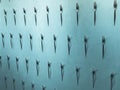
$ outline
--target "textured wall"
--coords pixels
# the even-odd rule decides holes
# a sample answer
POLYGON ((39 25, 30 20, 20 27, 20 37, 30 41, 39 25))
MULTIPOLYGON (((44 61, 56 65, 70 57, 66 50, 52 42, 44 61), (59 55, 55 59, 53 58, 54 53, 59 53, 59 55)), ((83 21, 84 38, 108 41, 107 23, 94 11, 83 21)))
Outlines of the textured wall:
POLYGON ((120 2, 119 0, 113 5, 114 1, 112 0, 58 0, 0 0, 0 90, 119 90, 120 88, 120 69, 120 54, 120 25, 120 10, 119 6, 120 2))

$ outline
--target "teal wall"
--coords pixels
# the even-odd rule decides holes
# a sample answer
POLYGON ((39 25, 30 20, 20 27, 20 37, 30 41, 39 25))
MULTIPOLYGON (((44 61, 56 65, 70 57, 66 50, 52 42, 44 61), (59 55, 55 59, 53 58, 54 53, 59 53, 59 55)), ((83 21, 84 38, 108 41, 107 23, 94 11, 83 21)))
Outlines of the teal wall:
POLYGON ((23 80, 25 84, 25 90, 32 90, 32 84, 34 84, 33 90, 44 90, 43 87, 46 87, 45 90, 111 90, 111 74, 115 75, 112 80, 113 84, 112 90, 120 90, 120 69, 120 37, 120 10, 119 6, 120 4, 120 0, 116 1, 118 5, 116 13, 116 23, 114 26, 114 15, 113 0, 96 0, 97 5, 96 18, 96 25, 94 25, 94 7, 93 9, 94 0, 28 0, 10 0, 10 2, 7 0, 1 0, 0 5, 0 65, 0 90, 24 90, 22 84, 23 80), (102 58, 102 37, 105 37, 106 41, 104 45, 105 46, 104 50, 105 50, 104 58, 102 58), (79 23, 77 26, 76 13, 76 3, 80 4, 79 5, 79 10, 78 14, 79 19, 79 23), (87 45, 87 56, 85 56, 84 37, 87 37, 88 40, 87 45), (63 8, 62 16, 63 22, 62 27, 61 25, 60 16, 60 4, 63 8), (71 49, 70 50, 70 56, 68 53, 68 44, 67 37, 69 36, 71 41, 70 44, 71 49), (50 69, 51 74, 51 78, 48 77, 48 62, 52 63, 50 69), (64 66, 64 70, 63 81, 61 79, 61 64, 65 65, 64 66), (36 60, 40 61, 39 62, 39 74, 37 77, 36 66, 36 60), (37 27, 35 24, 35 17, 34 6, 38 10, 36 15, 37 19, 37 27), (79 83, 77 85, 76 68, 80 68, 78 75, 79 79, 79 83), (54 51, 54 42, 53 35, 57 36, 56 37, 56 54, 54 51), (93 75, 92 73, 95 69, 95 76, 96 78, 94 88, 93 87, 93 75), (47 16, 46 5, 49 9, 48 17, 49 15, 49 27, 47 21, 47 16), (44 37, 43 42, 43 53, 41 47, 41 33, 44 37), (24 21, 24 17, 23 8, 25 8, 26 12, 25 16, 26 18, 26 27, 24 21), (23 35, 22 36, 22 51, 20 45, 20 41, 19 34, 23 35), (14 16, 13 9, 17 10, 15 15, 16 21, 16 26, 14 23, 14 16), (30 48, 30 33, 32 36, 32 51, 30 48), (16 57, 19 59, 18 63, 19 69, 17 72, 16 57), (25 59, 28 59, 28 74, 26 68, 26 63, 25 59), (5 23, 5 16, 7 20, 7 26, 5 23), (10 37, 10 33, 13 35, 12 40, 10 37), (4 15, 4 9, 8 13, 4 15), (10 64, 10 71, 8 68, 8 64, 10 64), (13 48, 11 48, 11 41, 13 45, 13 48), (5 46, 3 48, 3 42, 5 46), (9 57, 9 62, 7 57, 7 56, 9 57), (3 33, 4 39, 2 36, 3 33))

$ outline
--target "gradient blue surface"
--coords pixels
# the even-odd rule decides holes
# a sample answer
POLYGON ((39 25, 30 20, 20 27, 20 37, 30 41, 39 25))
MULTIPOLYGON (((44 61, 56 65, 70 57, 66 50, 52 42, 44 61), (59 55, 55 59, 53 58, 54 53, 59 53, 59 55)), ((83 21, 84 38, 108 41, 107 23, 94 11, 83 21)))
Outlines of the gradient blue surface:
POLYGON ((2 38, 0 35, 0 53, 2 65, 0 68, 0 90, 13 90, 13 77, 15 80, 15 84, 16 90, 23 90, 21 82, 25 80, 25 90, 31 90, 31 84, 33 83, 35 86, 34 90, 43 90, 41 86, 45 86, 47 90, 110 90, 110 74, 115 73, 114 83, 113 86, 113 90, 119 90, 120 88, 119 83, 120 85, 120 69, 120 54, 119 56, 120 50, 120 10, 119 6, 120 4, 120 0, 117 1, 118 5, 116 19, 116 24, 114 27, 114 15, 113 0, 96 0, 97 5, 96 26, 94 26, 94 11, 93 6, 94 0, 28 0, 30 1, 24 0, 11 0, 10 2, 6 0, 1 0, 0 7, 0 33, 3 33, 4 35, 5 48, 3 48, 2 43, 2 38), (87 57, 85 57, 84 52, 84 36, 88 37, 88 48, 87 57), (105 47, 105 56, 102 60, 102 37, 104 36, 106 40, 105 47), (67 41, 67 36, 71 36, 71 52, 68 56, 67 41), (92 71, 97 69, 96 76, 96 80, 94 89, 92 86, 92 71), (79 11, 79 24, 77 27, 76 18, 76 3, 78 3, 80 8, 79 11), (79 83, 77 86, 76 77, 76 70, 75 72, 76 67, 80 67, 80 76, 79 83), (64 78, 61 82, 61 74, 60 65, 61 63, 65 65, 64 70, 64 78), (61 27, 60 20, 60 4, 63 8, 63 24, 61 27), (50 80, 48 77, 48 62, 51 62, 51 70, 52 72, 50 80), (40 61, 39 72, 39 76, 37 76, 36 71, 36 60, 40 61), (22 42, 23 44, 23 49, 21 50, 20 48, 19 33, 22 34, 23 38, 22 42), (29 58, 29 70, 27 75, 26 69, 25 58, 29 58), (46 6, 50 7, 49 8, 49 26, 47 25, 46 6), (54 53, 54 44, 53 35, 55 34, 57 38, 56 44, 57 48, 56 49, 56 53, 54 53), (37 10, 37 26, 35 25, 34 16, 34 6, 37 10), (32 52, 30 48, 30 43, 29 34, 31 34, 33 38, 32 40, 33 46, 32 52), (44 37, 43 43, 44 49, 43 53, 41 50, 41 33, 44 37), (27 9, 26 10, 26 20, 27 26, 24 25, 24 19, 23 8, 27 9), (19 59, 19 71, 17 72, 16 66, 16 62, 15 60, 17 56, 19 59), (7 26, 5 25, 4 14, 4 8, 7 13, 7 22, 8 22, 7 26), (7 60, 7 56, 11 57, 10 58, 10 65, 12 67, 8 71, 7 60), (13 48, 10 47, 10 32, 13 36, 13 48), (16 10, 16 27, 14 24, 13 8, 16 10), (8 88, 5 87, 5 82, 4 77, 7 76, 7 82, 8 88))

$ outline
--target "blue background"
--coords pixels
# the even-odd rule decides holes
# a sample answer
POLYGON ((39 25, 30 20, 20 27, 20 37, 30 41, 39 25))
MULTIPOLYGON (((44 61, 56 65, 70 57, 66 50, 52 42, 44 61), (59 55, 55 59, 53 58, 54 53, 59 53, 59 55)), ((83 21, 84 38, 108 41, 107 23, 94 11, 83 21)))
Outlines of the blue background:
POLYGON ((6 0, 2 0, 0 4, 0 33, 3 33, 4 35, 5 48, 2 47, 2 38, 0 35, 0 53, 2 65, 0 69, 0 90, 13 90, 13 85, 12 81, 14 77, 15 79, 16 90, 22 90, 22 85, 21 83, 23 79, 25 82, 25 90, 31 90, 31 83, 35 83, 35 90, 42 90, 42 86, 46 86, 46 90, 110 90, 110 74, 115 73, 114 83, 113 90, 119 90, 120 88, 119 84, 120 84, 120 55, 120 25, 119 27, 120 21, 120 7, 119 9, 120 1, 117 1, 118 5, 116 19, 116 24, 114 27, 114 15, 113 0, 96 0, 97 6, 97 15, 96 26, 94 26, 94 11, 93 6, 94 0, 28 0, 30 1, 24 0, 11 0, 10 2, 6 0), (87 57, 85 57, 84 52, 84 36, 88 37, 88 50, 87 57), (102 59, 102 36, 106 37, 105 50, 105 57, 106 58, 102 59), (67 38, 68 34, 71 38, 71 53, 72 54, 68 55, 67 50, 67 38), (95 88, 92 87, 92 71, 97 69, 96 76, 95 88), (79 24, 77 27, 76 18, 76 3, 78 3, 80 8, 79 11, 79 24), (80 76, 79 83, 77 86, 76 79, 76 73, 75 71, 76 67, 80 67, 80 76), (60 65, 61 63, 65 65, 64 72, 64 79, 65 80, 61 81, 61 76, 60 65), (51 75, 51 79, 48 78, 47 67, 48 62, 51 62, 51 69, 52 73, 51 75), (60 20, 60 5, 64 6, 63 7, 63 24, 61 27, 60 20), (19 38, 19 33, 21 33, 23 37, 23 50, 20 49, 19 38), (36 70, 36 60, 40 60, 40 67, 39 69, 40 73, 37 77, 36 70), (57 39, 56 43, 57 49, 56 53, 54 53, 54 42, 53 37, 54 33, 56 35, 57 39), (33 35, 33 49, 31 52, 30 45, 29 34, 33 35), (41 40, 40 35, 43 34, 44 38, 43 42, 44 44, 44 52, 41 51, 41 43, 40 45, 41 40), (46 10, 46 6, 50 7, 49 8, 49 27, 47 24, 46 14, 47 14, 46 10), (26 69, 25 58, 29 58, 29 71, 27 75, 26 69), (34 6, 37 10, 37 19, 38 23, 36 27, 34 17, 34 6), (26 10, 26 18, 27 26, 24 25, 23 12, 23 8, 27 9, 26 10), (7 16, 8 26, 5 25, 4 14, 4 8, 7 12, 7 16), (19 59, 19 72, 17 72, 16 67, 16 63, 15 59, 17 56, 19 59), (14 34, 13 35, 13 48, 10 47, 10 33, 14 34), (16 26, 14 25, 13 12, 13 7, 16 11, 16 26), (7 56, 11 57, 10 58, 10 64, 11 68, 8 71, 7 62, 7 56), (5 88, 4 78, 6 75, 7 79, 8 89, 5 88))

